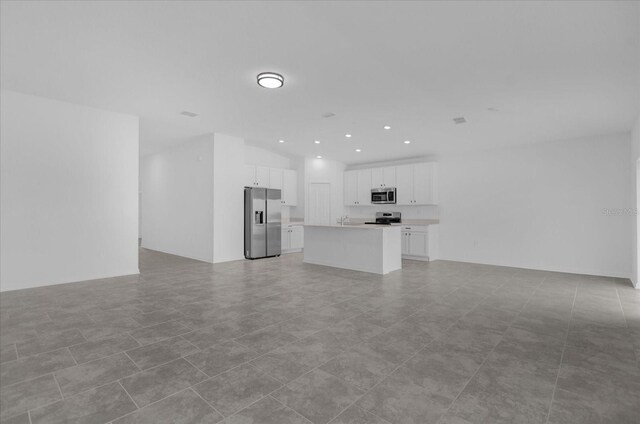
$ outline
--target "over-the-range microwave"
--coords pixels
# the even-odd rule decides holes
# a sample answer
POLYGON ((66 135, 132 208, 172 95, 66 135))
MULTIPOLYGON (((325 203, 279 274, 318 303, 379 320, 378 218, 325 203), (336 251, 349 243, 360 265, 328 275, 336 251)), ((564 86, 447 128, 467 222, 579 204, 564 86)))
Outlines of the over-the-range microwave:
POLYGON ((396 204, 396 188, 377 188, 371 190, 371 204, 396 204))

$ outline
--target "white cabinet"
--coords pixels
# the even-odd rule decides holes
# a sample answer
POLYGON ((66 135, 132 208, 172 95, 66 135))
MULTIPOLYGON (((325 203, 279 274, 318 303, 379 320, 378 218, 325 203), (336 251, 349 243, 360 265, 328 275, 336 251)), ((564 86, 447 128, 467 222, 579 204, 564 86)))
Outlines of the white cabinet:
POLYGON ((396 172, 397 185, 396 186, 396 201, 398 205, 409 205, 413 204, 413 165, 403 165, 397 167, 396 172))
POLYGON ((437 164, 433 162, 428 163, 422 163, 398 166, 396 170, 397 186, 396 196, 398 205, 433 205, 437 204, 437 164))
POLYGON ((297 172, 293 170, 274 168, 269 168, 269 188, 281 190, 281 202, 283 206, 297 206, 297 172))
POLYGON ((283 205, 288 206, 297 206, 297 173, 295 170, 291 170, 285 169, 283 172, 283 180, 282 187, 283 193, 282 195, 283 205))
POLYGON ((428 231, 426 226, 402 226, 402 239, 401 244, 402 258, 407 259, 421 260, 428 261, 429 259, 429 238, 428 231))
POLYGON ((249 165, 245 165, 245 178, 244 185, 247 187, 260 187, 269 188, 269 179, 270 169, 267 167, 249 165))
POLYGON ((371 170, 367 169, 363 170, 344 171, 344 206, 359 206, 370 205, 371 189, 371 170))
POLYGON ((433 162, 413 164, 413 182, 414 204, 423 205, 434 205, 438 204, 437 187, 437 163, 433 162))
POLYGON ((358 197, 358 171, 344 171, 344 184, 343 188, 344 192, 344 206, 350 206, 357 205, 358 197))
POLYGON ((381 168, 375 168, 371 169, 371 182, 372 188, 395 187, 396 185, 396 167, 385 167, 381 168))
POLYGON ((288 225, 281 228, 281 249, 282 253, 287 253, 299 251, 303 250, 304 231, 302 226, 298 225, 288 225))
POLYGON ((278 189, 282 190, 283 188, 283 169, 275 168, 270 168, 269 171, 269 188, 274 189, 278 189))

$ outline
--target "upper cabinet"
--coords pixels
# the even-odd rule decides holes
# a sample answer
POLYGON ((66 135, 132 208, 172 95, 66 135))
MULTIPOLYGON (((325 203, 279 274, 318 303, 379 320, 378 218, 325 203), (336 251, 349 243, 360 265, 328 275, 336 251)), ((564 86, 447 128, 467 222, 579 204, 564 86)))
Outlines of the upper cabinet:
POLYGON ((282 199, 283 205, 292 206, 297 206, 297 172, 293 170, 284 169, 283 172, 282 195, 282 199))
POLYGON ((260 187, 269 188, 269 182, 270 170, 268 167, 248 165, 245 165, 245 178, 244 185, 247 187, 260 187))
POLYGON ((372 204, 370 202, 372 183, 372 174, 370 169, 360 170, 346 171, 344 174, 344 204, 347 206, 363 206, 372 204))
POLYGON ((281 203, 285 206, 297 206, 297 172, 293 170, 249 165, 245 165, 245 181, 244 185, 247 187, 261 187, 281 190, 281 203))
POLYGON ((388 188, 396 187, 396 167, 385 167, 381 168, 375 168, 371 169, 371 182, 372 188, 383 188, 390 187, 388 188))
POLYGON ((398 205, 435 205, 438 203, 437 196, 437 163, 432 162, 422 163, 398 166, 396 171, 397 179, 396 196, 398 205))
POLYGON ((397 205, 437 205, 438 201, 437 192, 437 163, 433 162, 421 163, 379 168, 345 171, 344 176, 345 206, 370 205, 370 189, 375 188, 396 188, 397 205))

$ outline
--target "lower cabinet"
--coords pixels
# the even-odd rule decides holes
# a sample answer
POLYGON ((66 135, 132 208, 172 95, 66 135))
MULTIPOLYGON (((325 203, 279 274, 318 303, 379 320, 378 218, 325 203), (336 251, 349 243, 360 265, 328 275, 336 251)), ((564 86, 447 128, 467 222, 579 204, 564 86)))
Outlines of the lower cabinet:
POLYGON ((282 227, 281 232, 281 249, 282 253, 286 253, 299 252, 303 250, 304 231, 303 227, 299 225, 288 225, 282 227))
POLYGON ((428 261, 429 259, 429 234, 427 226, 403 226, 401 231, 402 231, 401 247, 403 259, 410 259, 428 261))

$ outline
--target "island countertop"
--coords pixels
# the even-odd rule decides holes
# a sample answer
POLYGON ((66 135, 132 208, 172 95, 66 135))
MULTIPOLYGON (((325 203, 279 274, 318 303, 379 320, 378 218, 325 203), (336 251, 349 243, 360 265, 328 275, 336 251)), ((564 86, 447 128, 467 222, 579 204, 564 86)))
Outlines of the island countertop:
POLYGON ((329 228, 352 229, 377 230, 397 227, 400 228, 403 224, 382 225, 370 224, 344 224, 346 225, 334 224, 325 225, 317 224, 304 224, 305 227, 314 227, 329 228))

